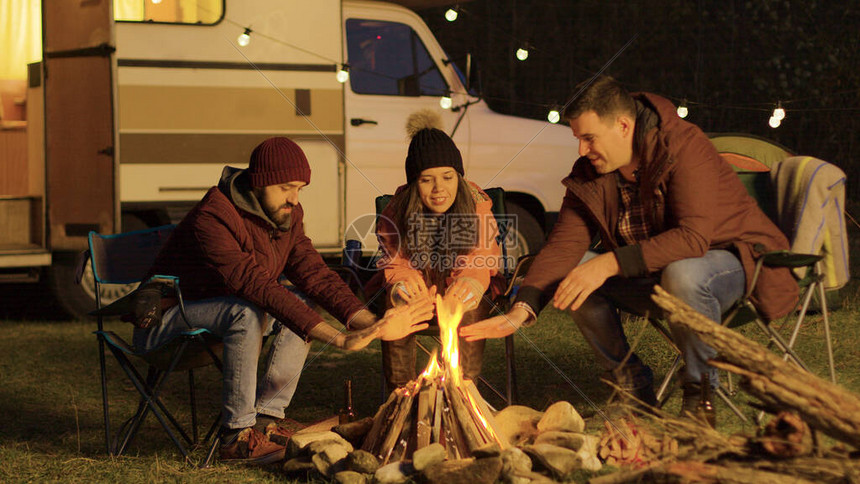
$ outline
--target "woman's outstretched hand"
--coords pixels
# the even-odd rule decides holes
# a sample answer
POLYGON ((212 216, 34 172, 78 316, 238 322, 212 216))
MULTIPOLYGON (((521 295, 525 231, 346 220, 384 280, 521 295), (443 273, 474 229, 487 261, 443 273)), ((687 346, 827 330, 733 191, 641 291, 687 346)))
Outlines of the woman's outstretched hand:
POLYGON ((490 338, 502 338, 514 333, 528 320, 529 316, 528 312, 520 308, 514 308, 506 314, 486 319, 473 324, 461 327, 459 333, 466 341, 472 341, 490 338))

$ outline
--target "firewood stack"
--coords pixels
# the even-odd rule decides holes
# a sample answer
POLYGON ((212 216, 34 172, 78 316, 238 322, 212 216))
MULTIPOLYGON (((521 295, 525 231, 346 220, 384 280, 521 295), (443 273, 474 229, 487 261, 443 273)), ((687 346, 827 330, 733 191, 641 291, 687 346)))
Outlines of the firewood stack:
POLYGON ((377 457, 382 465, 392 462, 411 459, 413 453, 433 443, 438 443, 446 448, 446 459, 461 459, 469 457, 478 449, 493 444, 505 447, 489 407, 477 390, 473 382, 460 377, 458 368, 451 368, 447 362, 436 360, 434 355, 426 371, 415 380, 394 391, 375 414, 373 425, 366 437, 361 448, 377 457))

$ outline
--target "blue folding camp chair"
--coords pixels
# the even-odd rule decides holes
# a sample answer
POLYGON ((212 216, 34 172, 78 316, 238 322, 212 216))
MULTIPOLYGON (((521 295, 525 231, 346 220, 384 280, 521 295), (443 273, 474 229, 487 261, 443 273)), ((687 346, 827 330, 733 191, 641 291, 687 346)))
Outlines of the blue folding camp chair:
MULTIPOLYGON (((214 364, 221 371, 220 353, 221 342, 205 329, 196 328, 186 317, 178 278, 167 275, 155 275, 143 282, 160 249, 173 231, 173 224, 155 228, 111 235, 104 235, 94 232, 89 233, 89 248, 83 261, 89 259, 93 273, 97 307, 91 314, 96 316, 100 371, 103 405, 106 449, 109 454, 119 456, 125 452, 148 414, 152 413, 184 457, 189 458, 189 445, 199 444, 194 374, 194 369, 214 364), (148 352, 141 352, 115 332, 104 330, 104 318, 133 314, 137 297, 143 287, 156 288, 166 296, 175 297, 188 330, 158 349, 148 352), (114 439, 111 433, 105 354, 105 347, 109 350, 141 397, 136 412, 122 424, 114 439), (168 376, 176 372, 188 372, 191 419, 191 437, 167 408, 161 397, 168 376), (142 283, 138 288, 110 304, 101 300, 102 286, 106 284, 127 284, 142 283), (133 363, 144 366, 147 371, 145 379, 133 363)), ((208 465, 218 440, 213 437, 220 424, 220 414, 210 427, 203 442, 212 440, 212 445, 201 465, 208 465)))

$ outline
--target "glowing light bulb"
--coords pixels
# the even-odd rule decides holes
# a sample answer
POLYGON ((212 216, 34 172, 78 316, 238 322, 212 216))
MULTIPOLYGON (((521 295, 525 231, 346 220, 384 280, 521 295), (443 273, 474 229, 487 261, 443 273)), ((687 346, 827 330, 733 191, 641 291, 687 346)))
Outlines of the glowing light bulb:
POLYGON ((677 113, 680 118, 685 118, 688 116, 689 112, 688 108, 684 105, 680 105, 677 109, 677 113))
POLYGON ((455 8, 450 8, 446 11, 444 15, 446 20, 450 22, 455 22, 458 17, 458 8, 460 7, 453 7, 455 8))
POLYGON ((525 61, 528 57, 529 56, 529 52, 526 48, 522 47, 517 49, 516 54, 516 58, 521 61, 525 61))
POLYGON ((775 108, 773 112, 772 117, 775 118, 780 121, 784 119, 786 115, 785 110, 782 108, 781 103, 778 103, 776 108, 775 108))
POLYGON ((548 121, 553 124, 557 124, 560 120, 560 113, 555 109, 549 111, 547 118, 548 121))
POLYGON ((336 80, 341 83, 346 83, 349 78, 348 66, 345 64, 343 64, 336 74, 336 80))
POLYGON ((244 32, 238 36, 237 41, 238 45, 243 47, 247 46, 250 42, 250 36, 251 32, 252 32, 250 28, 245 28, 244 32))
POLYGON ((768 123, 771 128, 775 128, 779 127, 781 123, 781 119, 779 119, 774 115, 775 116, 771 116, 768 123))
POLYGON ((452 100, 449 94, 446 94, 440 98, 440 106, 444 109, 450 109, 452 106, 452 100))

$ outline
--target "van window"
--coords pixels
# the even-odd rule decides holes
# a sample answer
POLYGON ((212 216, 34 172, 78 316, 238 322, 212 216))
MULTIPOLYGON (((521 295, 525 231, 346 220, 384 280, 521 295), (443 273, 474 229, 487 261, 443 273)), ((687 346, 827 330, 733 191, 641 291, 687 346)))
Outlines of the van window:
POLYGON ((367 94, 409 96, 439 96, 445 93, 448 86, 418 35, 408 25, 394 22, 359 19, 348 19, 346 25, 348 60, 350 67, 350 83, 354 93, 367 94))
POLYGON ((224 16, 224 0, 113 0, 114 19, 118 21, 166 23, 212 25, 218 23, 224 16))

